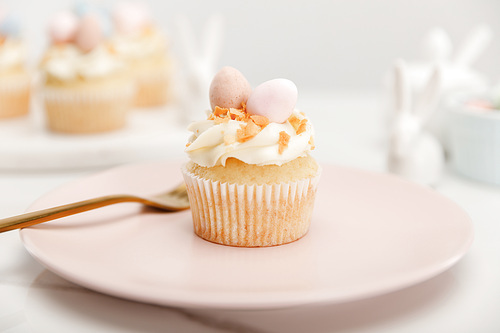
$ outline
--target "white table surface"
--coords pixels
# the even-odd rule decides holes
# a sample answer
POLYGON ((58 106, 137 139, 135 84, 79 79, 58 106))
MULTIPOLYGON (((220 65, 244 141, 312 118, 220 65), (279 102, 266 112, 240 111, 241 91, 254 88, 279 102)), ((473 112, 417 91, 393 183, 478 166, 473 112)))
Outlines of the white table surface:
MULTIPOLYGON (((358 332, 383 333, 400 332, 500 332, 500 187, 479 183, 462 178, 447 169, 436 190, 459 204, 473 219, 475 230, 475 241, 469 253, 455 266, 437 277, 409 288, 374 298, 334 305, 314 305, 287 309, 259 311, 199 310, 161 307, 127 301, 89 291, 66 281, 45 269, 30 256, 24 248, 16 231, 0 234, 0 332, 358 332)), ((385 129, 387 118, 375 93, 331 93, 303 94, 299 97, 299 108, 309 114, 315 124, 317 150, 314 156, 322 162, 340 164, 375 171, 385 171, 385 129)), ((95 169, 66 171, 0 171, 0 218, 20 214, 36 199, 57 186, 92 173, 95 169)))

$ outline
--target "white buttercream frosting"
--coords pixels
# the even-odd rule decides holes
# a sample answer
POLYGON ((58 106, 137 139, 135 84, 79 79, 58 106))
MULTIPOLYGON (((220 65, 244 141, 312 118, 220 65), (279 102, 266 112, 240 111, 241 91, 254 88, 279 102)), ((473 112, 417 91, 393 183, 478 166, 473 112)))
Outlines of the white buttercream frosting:
POLYGON ((141 59, 160 52, 164 52, 166 47, 165 38, 157 30, 153 30, 146 34, 135 34, 131 35, 119 34, 113 37, 112 42, 113 46, 117 52, 119 54, 125 58, 131 60, 141 59))
POLYGON ((22 41, 12 38, 6 38, 4 42, 0 46, 0 71, 10 69, 24 64, 26 57, 26 49, 25 45, 22 41))
POLYGON ((185 151, 193 162, 204 167, 212 167, 218 165, 225 165, 227 158, 236 158, 248 164, 263 165, 281 165, 302 156, 306 156, 313 148, 312 144, 314 131, 309 119, 299 112, 295 110, 293 114, 300 119, 307 118, 306 130, 298 135, 288 120, 284 123, 270 123, 260 131, 257 135, 245 142, 230 140, 235 142, 227 144, 225 138, 236 138, 237 132, 246 122, 233 120, 219 124, 212 120, 205 120, 192 123, 187 129, 193 133, 185 151), (280 154, 279 149, 280 132, 285 131, 290 137, 287 147, 280 154))
POLYGON ((46 55, 46 60, 42 66, 46 73, 63 81, 73 80, 79 77, 89 79, 105 77, 117 71, 122 69, 124 65, 115 54, 111 53, 105 45, 101 45, 86 53, 81 51, 79 48, 71 44, 67 44, 62 47, 54 47, 50 49, 46 55))

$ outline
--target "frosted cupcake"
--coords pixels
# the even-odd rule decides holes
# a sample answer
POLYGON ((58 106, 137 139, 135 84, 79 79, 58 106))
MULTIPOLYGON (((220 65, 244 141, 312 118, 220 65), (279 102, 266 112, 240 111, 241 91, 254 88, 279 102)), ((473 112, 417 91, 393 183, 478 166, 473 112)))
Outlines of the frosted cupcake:
POLYGON ((113 20, 115 28, 115 34, 113 38, 113 46, 117 53, 122 57, 129 67, 136 81, 136 85, 135 106, 142 107, 150 107, 163 105, 168 102, 169 96, 169 89, 171 73, 171 62, 167 55, 167 48, 166 39, 154 25, 152 21, 150 12, 144 3, 122 3, 113 10, 113 20))
POLYGON ((8 13, 0 7, 0 118, 8 118, 26 115, 29 111, 31 83, 31 79, 25 66, 26 56, 26 47, 20 36, 20 32, 19 21, 12 13, 8 13))
POLYGON ((214 77, 210 89, 211 109, 206 120, 193 123, 187 128, 193 133, 186 148, 190 161, 182 169, 189 196, 195 233, 203 239, 220 244, 245 247, 273 246, 293 242, 306 234, 309 227, 320 170, 319 166, 309 154, 314 148, 312 124, 304 114, 294 109, 297 98, 297 89, 290 80, 278 79, 265 82, 252 91, 250 85, 240 72, 230 67, 225 67, 214 77))
POLYGON ((69 11, 56 14, 50 23, 49 30, 51 38, 51 44, 45 54, 40 66, 44 76, 44 87, 43 91, 48 129, 58 132, 71 133, 92 133, 116 130, 125 126, 132 101, 133 93, 133 83, 125 66, 104 37, 105 28, 102 22, 102 15, 93 12, 89 12, 80 17, 69 11))

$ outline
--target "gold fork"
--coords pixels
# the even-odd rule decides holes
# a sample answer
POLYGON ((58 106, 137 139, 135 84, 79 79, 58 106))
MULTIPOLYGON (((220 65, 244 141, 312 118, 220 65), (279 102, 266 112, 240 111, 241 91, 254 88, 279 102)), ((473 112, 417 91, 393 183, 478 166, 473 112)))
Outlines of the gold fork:
POLYGON ((184 183, 170 191, 157 195, 149 197, 143 197, 132 195, 120 194, 104 196, 37 211, 31 212, 16 216, 3 219, 0 219, 0 233, 11 230, 18 229, 42 223, 48 221, 110 205, 125 202, 138 202, 148 206, 167 211, 172 212, 188 209, 189 204, 186 187, 184 183))

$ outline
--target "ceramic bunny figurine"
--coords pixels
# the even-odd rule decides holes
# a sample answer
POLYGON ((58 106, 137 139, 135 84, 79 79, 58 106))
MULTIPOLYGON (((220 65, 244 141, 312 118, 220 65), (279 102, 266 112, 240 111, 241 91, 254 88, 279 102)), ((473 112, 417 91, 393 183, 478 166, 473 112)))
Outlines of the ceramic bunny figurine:
POLYGON ((221 48, 222 41, 223 21, 221 16, 216 15, 212 15, 205 26, 201 37, 201 41, 197 44, 192 27, 187 18, 182 16, 177 19, 176 23, 180 38, 182 61, 182 70, 180 74, 178 94, 180 106, 183 112, 184 121, 189 122, 196 119, 200 111, 207 110, 211 107, 208 102, 208 94, 211 81, 216 72, 217 67, 217 62, 221 48))
MULTIPOLYGON (((445 101, 449 95, 465 91, 483 91, 488 85, 487 77, 473 68, 474 64, 490 43, 492 38, 492 32, 489 27, 482 25, 471 30, 460 43, 453 45, 449 35, 444 29, 437 27, 429 31, 423 40, 422 47, 423 58, 419 61, 414 61, 407 64, 406 72, 413 97, 422 92, 435 65, 439 64, 441 73, 440 96, 441 101, 445 101)), ((438 107, 426 125, 427 129, 446 147, 446 121, 443 107, 438 107)), ((391 96, 393 81, 388 79, 389 95, 391 96)))
POLYGON ((441 91, 444 93, 463 88, 467 89, 486 85, 484 76, 472 69, 472 65, 484 51, 491 41, 492 37, 491 29, 486 26, 478 26, 469 32, 461 44, 458 45, 455 52, 453 52, 453 46, 450 38, 444 29, 438 27, 430 30, 425 39, 423 45, 423 51, 426 62, 421 64, 416 63, 409 65, 408 71, 413 87, 417 92, 425 83, 425 79, 435 64, 440 64, 442 74, 441 85, 441 91))
POLYGON ((470 67, 484 51, 491 42, 493 33, 489 27, 483 25, 475 28, 471 30, 457 50, 454 56, 451 61, 455 66, 464 67, 470 67))
POLYGON ((399 59, 395 64, 394 75, 395 118, 390 136, 388 156, 388 171, 394 173, 416 182, 427 185, 434 185, 439 179, 444 163, 444 155, 442 146, 435 138, 424 129, 426 123, 436 108, 440 87, 440 71, 438 67, 435 68, 425 88, 415 103, 412 104, 411 88, 405 63, 399 59))

